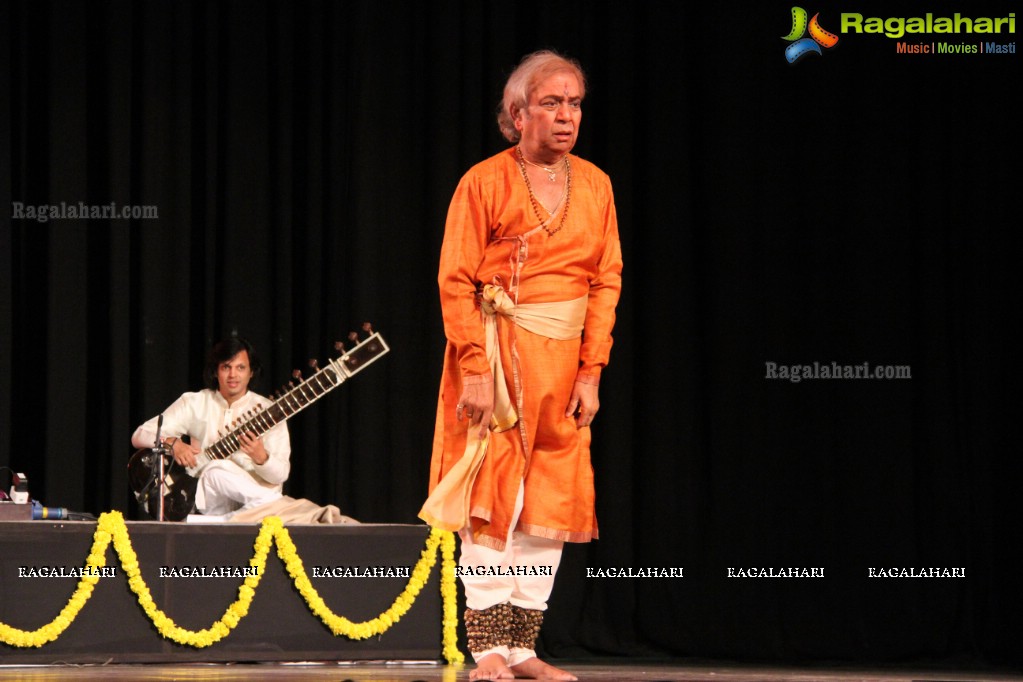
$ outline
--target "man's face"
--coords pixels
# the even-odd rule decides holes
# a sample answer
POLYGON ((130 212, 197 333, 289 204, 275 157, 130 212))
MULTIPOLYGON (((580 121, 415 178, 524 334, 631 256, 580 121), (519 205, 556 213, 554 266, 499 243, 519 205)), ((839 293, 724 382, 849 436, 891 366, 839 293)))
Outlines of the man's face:
POLYGON ((243 350, 218 366, 217 374, 219 391, 229 405, 245 394, 249 383, 252 377, 252 372, 247 351, 243 350))
POLYGON ((575 145, 581 120, 581 87, 573 72, 566 71, 553 74, 539 84, 533 91, 525 108, 516 112, 515 125, 520 132, 523 152, 531 160, 543 162, 553 162, 569 152, 575 145))

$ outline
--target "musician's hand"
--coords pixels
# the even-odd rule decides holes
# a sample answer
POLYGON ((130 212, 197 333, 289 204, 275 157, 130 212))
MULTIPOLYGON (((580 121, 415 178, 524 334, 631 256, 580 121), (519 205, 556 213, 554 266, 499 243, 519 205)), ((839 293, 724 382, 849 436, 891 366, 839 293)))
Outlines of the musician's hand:
POLYGON ((569 404, 565 414, 566 417, 576 416, 577 427, 590 426, 599 408, 598 385, 579 381, 575 381, 569 404))
POLYGON ((494 391, 493 380, 465 385, 461 396, 456 407, 456 419, 461 422, 464 417, 469 419, 469 428, 478 427, 480 440, 487 435, 494 409, 494 391))
POLYGON ((200 451, 199 446, 186 443, 180 439, 176 439, 172 446, 174 460, 180 465, 187 467, 194 467, 197 463, 196 457, 200 451))
POLYGON ((240 451, 252 459, 256 465, 262 465, 268 460, 269 456, 264 447, 262 440, 249 432, 243 432, 239 435, 240 451))

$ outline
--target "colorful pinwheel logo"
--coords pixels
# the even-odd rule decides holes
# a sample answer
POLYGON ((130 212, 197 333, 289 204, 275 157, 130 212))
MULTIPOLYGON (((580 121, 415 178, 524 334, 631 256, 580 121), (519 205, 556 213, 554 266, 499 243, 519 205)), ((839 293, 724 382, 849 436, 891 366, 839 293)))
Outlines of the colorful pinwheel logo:
POLYGON ((810 53, 822 54, 821 47, 832 48, 838 43, 838 36, 822 28, 818 21, 819 13, 807 22, 807 13, 802 7, 792 7, 792 28, 790 33, 782 38, 792 43, 785 48, 786 59, 790 64, 794 64, 810 53), (804 37, 805 32, 809 32, 809 37, 804 37))

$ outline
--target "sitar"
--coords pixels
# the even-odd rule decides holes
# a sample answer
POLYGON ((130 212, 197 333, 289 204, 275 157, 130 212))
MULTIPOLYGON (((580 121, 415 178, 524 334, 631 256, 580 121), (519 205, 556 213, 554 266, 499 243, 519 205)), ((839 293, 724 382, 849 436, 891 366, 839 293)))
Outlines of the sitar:
MULTIPOLYGON (((218 439, 198 454, 196 466, 186 468, 176 463, 170 448, 160 447, 136 450, 128 462, 129 482, 141 507, 156 518, 161 491, 163 495, 163 515, 165 520, 182 521, 194 509, 196 488, 203 469, 212 462, 228 458, 240 450, 240 435, 246 432, 258 437, 294 416, 339 386, 387 353, 390 349, 382 337, 366 323, 362 328, 370 335, 348 351, 339 341, 335 346, 340 355, 320 369, 315 360, 309 362, 315 373, 296 384, 292 382, 277 392, 271 404, 254 408, 232 423, 228 434, 218 434, 218 439), (159 480, 160 458, 163 459, 164 480, 161 485, 159 480)), ((359 340, 354 331, 348 338, 354 342, 359 340)), ((302 375, 296 370, 293 378, 299 379, 302 375)))

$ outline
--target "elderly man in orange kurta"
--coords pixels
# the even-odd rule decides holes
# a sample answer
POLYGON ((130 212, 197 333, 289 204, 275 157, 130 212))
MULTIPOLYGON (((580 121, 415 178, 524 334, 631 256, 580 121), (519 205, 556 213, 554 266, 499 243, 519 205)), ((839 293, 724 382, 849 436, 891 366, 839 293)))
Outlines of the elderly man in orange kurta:
POLYGON ((467 598, 466 626, 470 649, 478 665, 470 679, 547 678, 573 680, 572 675, 535 658, 534 646, 565 541, 586 542, 597 537, 589 427, 598 409, 598 384, 612 345, 611 333, 620 292, 622 261, 610 178, 594 165, 570 153, 579 130, 585 82, 579 65, 547 50, 527 56, 508 80, 499 120, 503 132, 515 146, 474 166, 461 180, 450 205, 441 255, 439 283, 447 344, 431 470, 431 498, 421 516, 432 524, 461 529, 460 571, 467 598), (440 518, 443 505, 458 507, 454 520, 440 518), (449 484, 454 477, 461 486, 460 493, 449 484))

